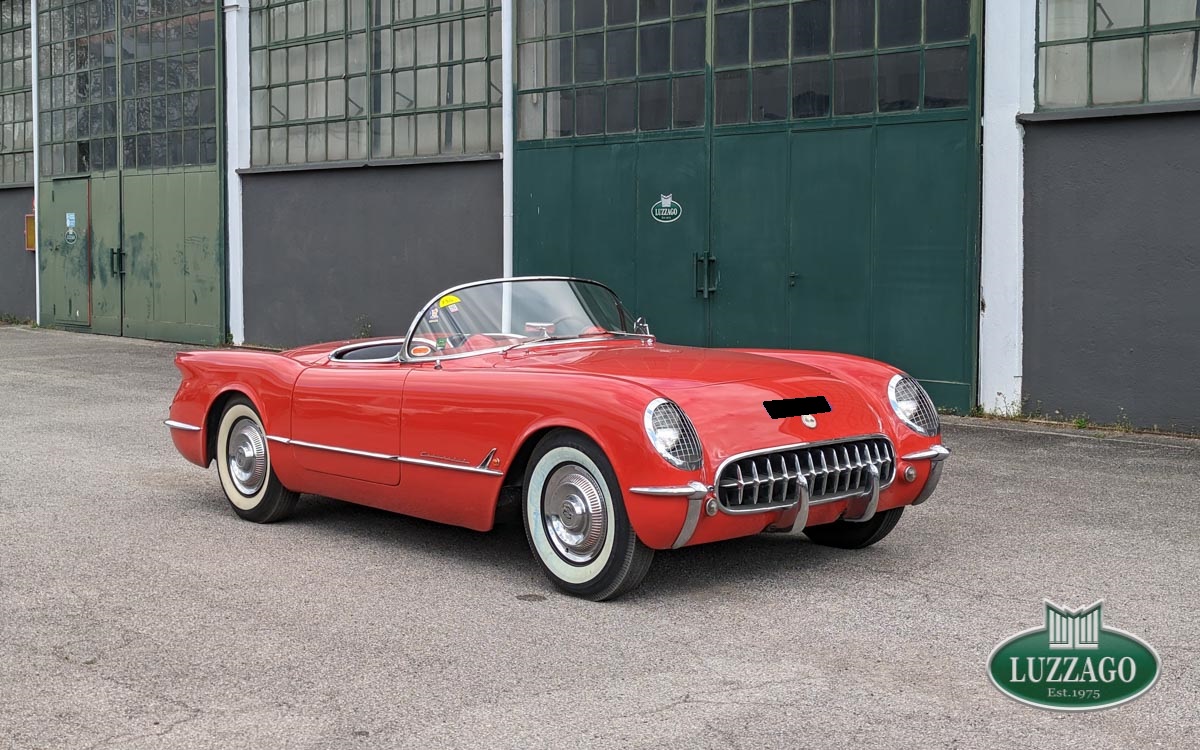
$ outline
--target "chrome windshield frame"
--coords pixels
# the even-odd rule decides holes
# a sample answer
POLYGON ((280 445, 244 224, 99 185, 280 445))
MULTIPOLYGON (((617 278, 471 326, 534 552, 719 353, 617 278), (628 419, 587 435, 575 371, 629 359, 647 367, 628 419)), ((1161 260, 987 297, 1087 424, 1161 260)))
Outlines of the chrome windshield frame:
MULTIPOLYGON (((598 286, 608 291, 621 309, 628 313, 616 292, 606 284, 590 279, 568 276, 525 276, 521 277, 501 277, 465 283, 451 287, 430 298, 426 304, 420 307, 408 329, 404 339, 404 344, 397 361, 409 363, 428 363, 503 352, 517 345, 510 343, 491 348, 438 356, 432 356, 416 358, 409 356, 412 340, 416 330, 429 308, 444 296, 466 289, 492 284, 531 281, 554 281, 577 282, 598 286)), ((516 343, 526 346, 541 344, 559 344, 571 342, 594 342, 600 339, 596 336, 564 339, 548 339, 542 342, 536 339, 516 343)), ((645 335, 621 332, 621 334, 646 339, 645 335)))

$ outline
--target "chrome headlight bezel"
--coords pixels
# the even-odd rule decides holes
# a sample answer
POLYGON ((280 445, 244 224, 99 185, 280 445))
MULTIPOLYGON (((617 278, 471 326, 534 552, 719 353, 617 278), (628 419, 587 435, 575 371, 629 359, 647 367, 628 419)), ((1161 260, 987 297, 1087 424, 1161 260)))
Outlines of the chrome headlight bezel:
POLYGON ((676 468, 687 471, 697 471, 703 466, 703 453, 698 435, 686 413, 674 402, 665 398, 656 398, 646 406, 643 416, 644 429, 651 446, 665 461, 676 468), (676 429, 680 432, 668 446, 665 440, 660 440, 660 432, 667 428, 663 426, 655 427, 655 415, 660 409, 671 410, 678 422, 678 426, 668 429, 676 429))
POLYGON ((940 434, 940 420, 934 403, 918 380, 903 373, 898 373, 890 379, 888 386, 888 399, 895 415, 908 427, 922 436, 933 437, 940 434), (916 402, 915 408, 911 410, 902 409, 897 392, 902 383, 908 388, 915 388, 915 398, 904 398, 905 402, 916 402))

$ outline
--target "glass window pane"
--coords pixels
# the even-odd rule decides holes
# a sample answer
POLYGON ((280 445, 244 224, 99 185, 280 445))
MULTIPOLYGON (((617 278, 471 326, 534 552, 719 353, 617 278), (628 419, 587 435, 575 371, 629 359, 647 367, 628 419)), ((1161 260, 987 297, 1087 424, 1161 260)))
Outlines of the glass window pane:
MULTIPOLYGON (((1042 106, 1057 107, 1086 106, 1088 100, 1087 83, 1087 67, 1088 57, 1086 43, 1045 47, 1040 50, 1039 69, 1039 102, 1042 106)), ((929 98, 930 60, 927 53, 927 78, 926 91, 927 107, 929 98)))
POLYGON ((486 104, 488 99, 488 79, 489 75, 488 64, 484 62, 476 62, 464 65, 464 90, 463 101, 467 103, 475 103, 486 104))
MULTIPOLYGON (((546 9, 546 24, 545 33, 550 34, 569 33, 573 27, 573 0, 549 0, 546 9)), ((499 45, 498 40, 492 47, 493 54, 499 54, 499 45)), ((493 13, 493 21, 498 25, 498 19, 499 13, 493 13)), ((498 4, 493 3, 494 7, 498 4)))
POLYGON ((926 42, 934 42, 953 41, 967 38, 970 32, 970 22, 971 0, 926 0, 926 42))
POLYGON ((870 49, 874 47, 875 33, 874 25, 875 17, 874 0, 836 0, 835 9, 835 51, 844 52, 870 49))
POLYGON ((1161 101, 1190 98, 1200 95, 1200 67, 1194 52, 1197 48, 1198 32, 1184 32, 1153 35, 1149 37, 1149 101, 1161 101))
POLYGON ((716 40, 715 44, 716 66, 724 66, 746 64, 748 60, 749 42, 749 15, 746 11, 719 15, 715 17, 715 28, 716 40))
POLYGON ((416 154, 416 122, 414 117, 396 117, 393 122, 393 156, 398 157, 408 157, 416 154))
POLYGON ((896 47, 919 44, 921 40, 921 0, 880 0, 878 39, 880 48, 896 47))
POLYGON ((552 91, 546 93, 546 138, 570 137, 574 135, 574 92, 569 90, 563 91, 552 91))
POLYGON ((875 106, 874 77, 874 60, 870 56, 836 60, 834 74, 834 115, 858 114, 873 112, 875 106))
POLYGON ((575 29, 584 30, 598 28, 604 25, 604 4, 598 0, 576 0, 575 7, 575 29))
POLYGON ((811 62, 799 63, 792 65, 792 116, 796 118, 825 117, 830 113, 830 65, 826 60, 811 62))
POLYGON ((546 13, 545 0, 522 0, 517 6, 517 33, 518 39, 523 40, 540 37, 545 34, 546 13))
POLYGON ((641 74, 652 74, 665 73, 669 71, 670 38, 670 27, 668 23, 639 27, 639 65, 641 74))
POLYGON ((609 26, 636 22, 637 14, 637 0, 607 0, 608 14, 608 21, 609 26))
POLYGON ((517 101, 518 116, 517 129, 517 136, 519 140, 534 140, 543 138, 543 127, 542 110, 543 94, 518 94, 517 101))
POLYGON ((545 66, 544 59, 545 49, 544 42, 539 41, 520 44, 518 48, 518 64, 517 68, 518 88, 522 90, 539 88, 545 86, 545 66))
POLYGON ((489 151, 488 123, 488 109, 468 109, 464 114, 464 150, 468 153, 485 153, 489 151))
POLYGON ((1092 99, 1095 104, 1136 103, 1142 101, 1142 61, 1144 40, 1141 36, 1134 38, 1095 42, 1093 48, 1092 76, 1093 86, 1092 99))
POLYGON ((1143 26, 1145 22, 1145 5, 1144 0, 1104 0, 1095 4, 1095 31, 1100 32, 1118 29, 1143 26))
POLYGON ((743 123, 747 122, 748 89, 749 75, 747 70, 737 70, 716 73, 714 83, 715 90, 714 115, 716 125, 743 123))
POLYGON ((572 60, 572 39, 569 37, 551 40, 546 41, 546 59, 547 63, 546 78, 546 85, 552 86, 569 84, 573 81, 572 60))
POLYGON ((656 80, 639 83, 639 130, 646 131, 664 130, 670 128, 670 80, 656 80))
POLYGON ((576 37, 575 82, 588 82, 600 80, 603 75, 604 48, 603 50, 604 38, 602 34, 587 34, 576 37))
POLYGON ((576 134, 582 136, 603 133, 605 124, 604 117, 604 89, 600 87, 591 87, 576 90, 576 134))
POLYGON ((642 22, 667 18, 670 14, 670 0, 640 0, 640 19, 642 22))
POLYGON ((753 73, 753 88, 752 120, 759 121, 785 120, 788 116, 789 68, 785 65, 755 69, 753 73))
POLYGON ((678 71, 690 71, 703 69, 705 60, 705 52, 706 18, 695 18, 675 22, 673 43, 674 47, 673 58, 673 70, 678 71))
MULTIPOLYGON (((969 83, 968 47, 954 47, 944 49, 926 50, 925 55, 925 84, 924 107, 929 108, 943 108, 964 106, 968 105, 969 83)), ((1086 70, 1083 83, 1084 89, 1083 95, 1086 101, 1086 70)), ((1086 60, 1086 50, 1084 54, 1086 60)))
POLYGON ((704 76, 690 76, 674 79, 673 84, 673 128, 687 128, 705 125, 705 81, 704 76))
POLYGON ((462 153, 464 149, 463 130, 463 116, 461 111, 442 113, 439 118, 441 128, 439 149, 439 153, 446 154, 455 154, 462 153))
POLYGON ((425 68, 416 71, 416 96, 418 108, 427 108, 436 107, 439 101, 438 82, 438 68, 425 68))
POLYGON ((637 100, 636 86, 633 82, 607 86, 606 133, 620 133, 631 132, 636 129, 637 122, 636 107, 637 100))
POLYGON ((1086 37, 1088 32, 1088 8, 1089 0, 1040 0, 1040 13, 1039 24, 1041 41, 1051 41, 1086 37))
POLYGON ((878 59, 878 108, 880 112, 904 111, 917 109, 920 102, 920 52, 913 51, 896 54, 880 55, 878 59))
POLYGON ((636 73, 637 62, 636 53, 636 29, 631 28, 607 32, 607 78, 614 79, 633 77, 636 73))
POLYGON ((788 8, 784 6, 756 9, 753 13, 753 62, 764 62, 787 59, 788 51, 788 8))
POLYGON ((1200 19, 1200 6, 1192 0, 1150 0, 1150 24, 1157 24, 1183 22, 1200 19))

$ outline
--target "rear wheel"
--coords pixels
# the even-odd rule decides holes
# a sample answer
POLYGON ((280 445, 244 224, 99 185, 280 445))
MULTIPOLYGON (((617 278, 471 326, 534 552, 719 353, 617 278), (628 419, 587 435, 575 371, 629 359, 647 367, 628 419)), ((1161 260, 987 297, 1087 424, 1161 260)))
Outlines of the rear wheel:
POLYGON ((840 520, 833 523, 814 526, 805 529, 804 533, 813 543, 844 549, 860 549, 873 545, 888 535, 897 524, 903 512, 903 506, 879 512, 869 521, 862 523, 856 523, 840 520))
POLYGON ((272 469, 268 442, 261 418, 249 400, 239 396, 231 400, 226 406, 218 427, 215 456, 221 485, 234 512, 244 519, 260 523, 269 523, 281 520, 291 514, 299 495, 284 488, 272 469))
POLYGON ((627 517, 618 483, 610 463, 597 445, 586 437, 568 430, 556 430, 545 437, 534 450, 526 471, 523 493, 522 513, 528 542, 543 571, 556 586, 567 593, 596 601, 613 599, 636 587, 644 577, 653 558, 653 551, 638 540, 627 517))

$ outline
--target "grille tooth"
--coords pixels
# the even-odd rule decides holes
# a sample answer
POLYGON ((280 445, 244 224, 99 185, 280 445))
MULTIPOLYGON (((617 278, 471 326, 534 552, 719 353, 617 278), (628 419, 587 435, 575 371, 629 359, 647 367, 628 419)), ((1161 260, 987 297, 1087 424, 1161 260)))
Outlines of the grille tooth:
POLYGON ((814 503, 825 502, 861 494, 868 480, 868 466, 876 466, 879 471, 881 487, 889 486, 894 477, 895 458, 891 442, 884 438, 869 438, 795 448, 746 456, 725 466, 717 479, 718 497, 724 507, 748 511, 792 504, 799 500, 802 477, 807 483, 814 503))

